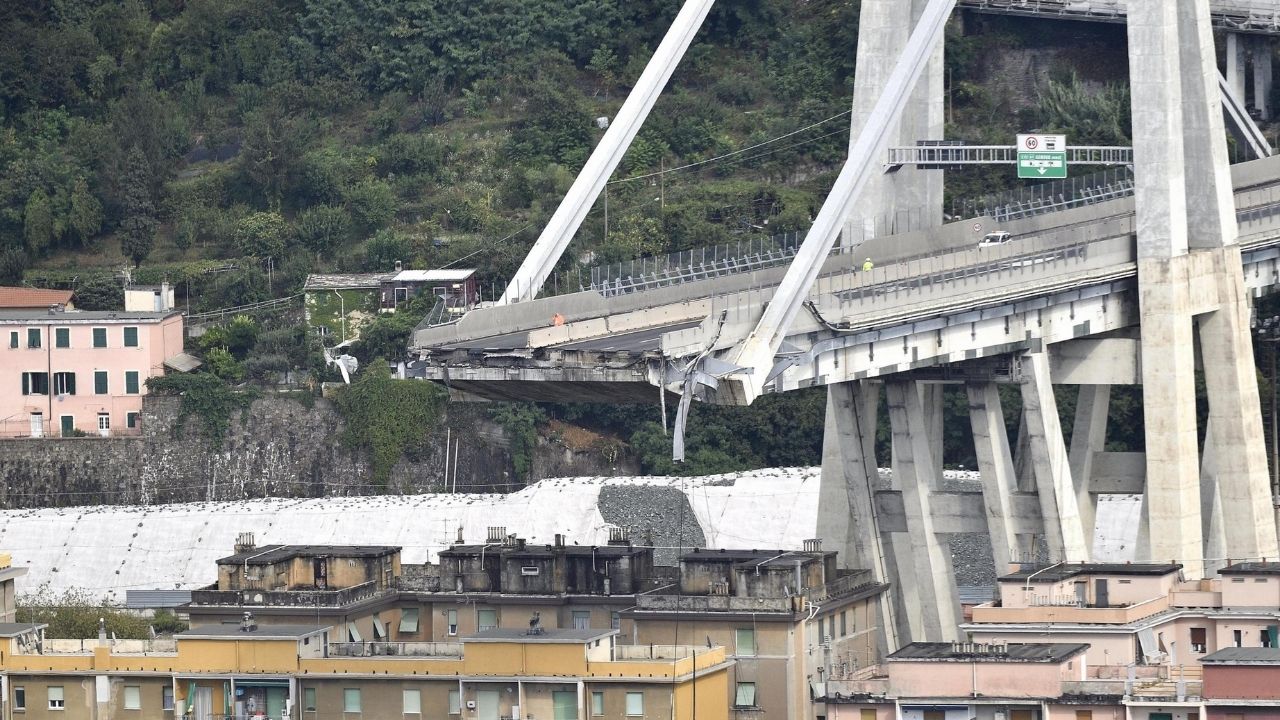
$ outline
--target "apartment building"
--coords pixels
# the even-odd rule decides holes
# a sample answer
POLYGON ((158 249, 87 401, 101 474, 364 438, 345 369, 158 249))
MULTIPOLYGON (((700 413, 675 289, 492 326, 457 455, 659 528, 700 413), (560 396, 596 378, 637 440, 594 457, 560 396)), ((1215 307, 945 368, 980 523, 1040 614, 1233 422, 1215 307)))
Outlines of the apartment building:
POLYGON ((709 644, 725 647, 734 663, 729 675, 731 712, 735 718, 810 718, 813 697, 824 695, 823 682, 880 662, 877 653, 877 605, 888 586, 874 582, 867 571, 837 573, 835 552, 822 552, 817 541, 808 541, 804 551, 766 550, 696 550, 680 557, 679 576, 674 584, 638 595, 634 607, 623 612, 621 617, 632 624, 636 643, 709 644))
POLYGON ((140 435, 142 401, 148 377, 164 374, 166 361, 183 353, 183 319, 179 312, 84 312, 55 307, 45 310, 0 310, 0 437, 29 437, 93 435, 140 435))
POLYGON ((1207 711, 1206 720, 1280 720, 1280 647, 1230 647, 1204 656, 1201 660, 1203 667, 1203 696, 1207 711))
POLYGON ((457 643, 406 643, 396 656, 352 657, 334 653, 329 628, 322 625, 259 625, 248 617, 241 623, 195 627, 166 643, 125 645, 102 638, 88 650, 60 650, 39 639, 44 626, 0 627, 0 673, 4 689, 0 717, 51 720, 205 720, 224 719, 358 720, 362 718, 464 718, 468 720, 533 719, 562 720, 658 717, 685 720, 724 720, 729 715, 725 703, 728 662, 723 648, 627 647, 615 644, 615 631, 529 628, 523 631, 492 630, 461 638, 457 643))

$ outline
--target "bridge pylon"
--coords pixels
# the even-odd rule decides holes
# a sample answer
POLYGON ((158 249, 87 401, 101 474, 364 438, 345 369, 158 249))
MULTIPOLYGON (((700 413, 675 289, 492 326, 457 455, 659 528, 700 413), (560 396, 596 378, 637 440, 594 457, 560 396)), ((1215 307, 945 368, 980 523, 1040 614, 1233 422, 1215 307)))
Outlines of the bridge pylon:
POLYGON ((1146 450, 1145 512, 1140 544, 1144 559, 1181 562, 1188 577, 1200 577, 1225 563, 1225 558, 1205 554, 1206 544, 1236 559, 1277 557, 1276 523, 1270 490, 1250 332, 1250 312, 1243 280, 1233 269, 1240 263, 1238 233, 1216 75, 1216 59, 1207 0, 1173 3, 1156 0, 1131 0, 1128 27, 1133 112, 1141 353, 1146 450), (1213 457, 1213 472, 1202 477, 1195 400, 1195 350, 1198 339, 1210 412, 1205 455, 1213 457), (1206 502, 1230 522, 1205 523, 1206 502))

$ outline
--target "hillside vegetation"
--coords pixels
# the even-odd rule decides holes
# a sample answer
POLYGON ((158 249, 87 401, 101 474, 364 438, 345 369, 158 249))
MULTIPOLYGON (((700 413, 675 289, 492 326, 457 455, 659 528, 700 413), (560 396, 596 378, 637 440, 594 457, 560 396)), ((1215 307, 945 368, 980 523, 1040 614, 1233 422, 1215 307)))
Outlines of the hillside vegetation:
MULTIPOLYGON (((412 267, 477 266, 485 298, 504 284, 603 132, 596 121, 613 115, 680 6, 672 0, 11 0, 0 7, 0 283, 76 287, 81 308, 112 307, 120 300, 116 272, 129 265, 135 281, 178 283, 180 300, 195 312, 294 295, 309 272, 388 270, 397 259, 412 267)), ((846 150, 858 24, 857 0, 743 0, 719 3, 559 267, 571 276, 584 266, 805 229, 820 205, 846 150)), ((1087 47, 1123 45, 1123 29, 1080 27, 1050 34, 1034 20, 973 19, 950 30, 947 60, 949 137, 1006 145, 1019 129, 1063 130, 1088 143, 1122 143, 1128 132, 1128 92, 1110 85, 1124 69, 1091 62, 1087 47), (1079 53, 1030 97, 1015 98, 988 78, 1007 55, 1051 39, 1079 53)), ((820 442, 822 396, 801 393, 767 401, 760 410, 699 409, 687 472, 815 462, 820 442)), ((249 380, 295 366, 323 372, 314 343, 295 317, 228 326, 194 348, 226 382, 249 380)), ((671 471, 656 409, 508 408, 497 412, 523 447, 547 414, 613 431, 641 451, 650 470, 671 471)), ((396 356, 429 302, 375 323, 355 352, 364 362, 396 356)), ((948 173, 948 192, 954 199, 998 191, 1013 185, 1006 169, 948 173)))

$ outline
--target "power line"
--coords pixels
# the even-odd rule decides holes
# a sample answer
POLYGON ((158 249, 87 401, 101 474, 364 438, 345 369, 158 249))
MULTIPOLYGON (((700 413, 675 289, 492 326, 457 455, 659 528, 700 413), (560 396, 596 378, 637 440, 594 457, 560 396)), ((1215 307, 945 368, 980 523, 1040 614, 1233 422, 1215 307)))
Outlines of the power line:
MULTIPOLYGON (((608 182, 610 185, 633 182, 698 167, 746 153, 815 128, 837 119, 850 115, 852 111, 848 110, 807 126, 749 147, 740 149, 723 155, 687 164, 682 166, 616 180, 608 182)), ((825 135, 799 144, 804 144, 830 135, 825 135)), ((787 146, 794 147, 798 145, 787 146)))

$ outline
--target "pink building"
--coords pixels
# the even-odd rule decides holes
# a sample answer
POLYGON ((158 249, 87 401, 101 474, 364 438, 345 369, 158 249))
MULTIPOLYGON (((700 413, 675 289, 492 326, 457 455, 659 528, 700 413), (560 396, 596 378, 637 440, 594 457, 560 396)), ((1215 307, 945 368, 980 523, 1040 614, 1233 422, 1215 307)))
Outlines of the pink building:
POLYGON ((42 311, 11 310, 0 312, 0 437, 74 436, 82 433, 102 436, 140 434, 142 401, 146 379, 164 373, 165 361, 183 353, 183 318, 179 312, 91 312, 50 310, 42 311))
POLYGON ((1280 648, 1268 647, 1231 647, 1201 658, 1204 668, 1204 699, 1208 710, 1206 720, 1280 720, 1280 648))

